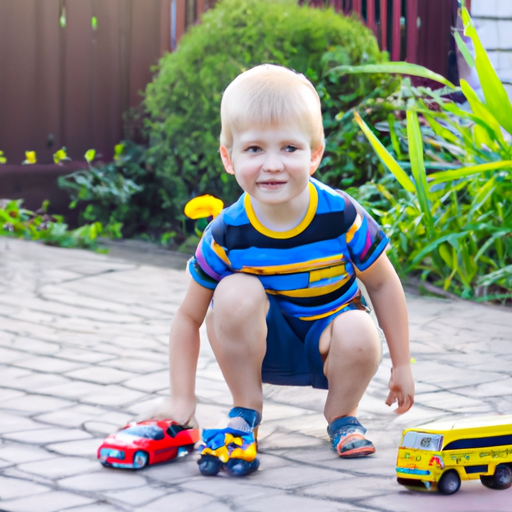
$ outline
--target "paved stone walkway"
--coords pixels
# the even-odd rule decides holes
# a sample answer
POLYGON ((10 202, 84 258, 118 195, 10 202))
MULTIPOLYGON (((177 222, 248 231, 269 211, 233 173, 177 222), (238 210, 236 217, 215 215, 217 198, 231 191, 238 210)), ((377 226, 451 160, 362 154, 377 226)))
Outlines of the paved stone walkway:
MULTIPOLYGON (((325 391, 301 388, 265 386, 266 404, 260 434, 261 469, 246 479, 200 477, 196 466, 197 454, 136 472, 103 468, 95 458, 101 440, 168 393, 167 338, 170 321, 184 293, 187 278, 183 271, 165 268, 166 262, 183 267, 183 260, 171 261, 161 254, 151 259, 133 250, 106 255, 47 247, 29 242, 0 238, 0 510, 12 512, 110 512, 115 511, 166 512, 197 511, 218 512, 351 511, 355 512, 512 511, 512 490, 492 491, 475 482, 463 482, 460 491, 452 496, 411 492, 395 483, 395 460, 401 429, 442 417, 512 413, 512 312, 503 309, 408 295, 414 373, 417 380, 417 401, 411 412, 399 417, 384 405, 390 364, 386 355, 361 404, 360 415, 377 447, 375 456, 362 460, 339 460, 329 448, 322 411, 325 391)), ((203 427, 221 426, 230 405, 229 395, 204 334, 198 372, 198 419, 203 427)))

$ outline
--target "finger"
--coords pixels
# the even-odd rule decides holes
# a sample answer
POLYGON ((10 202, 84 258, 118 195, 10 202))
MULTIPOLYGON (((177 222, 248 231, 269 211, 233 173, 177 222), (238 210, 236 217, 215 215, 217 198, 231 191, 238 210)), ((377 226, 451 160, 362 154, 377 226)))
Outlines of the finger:
POLYGON ((408 411, 412 406, 414 401, 411 396, 406 396, 404 399, 399 401, 399 406, 394 412, 398 414, 402 414, 408 411))
POLYGON ((386 401, 385 399, 385 404, 389 406, 394 405, 392 404, 396 402, 396 396, 394 392, 392 391, 390 391, 388 395, 386 401))

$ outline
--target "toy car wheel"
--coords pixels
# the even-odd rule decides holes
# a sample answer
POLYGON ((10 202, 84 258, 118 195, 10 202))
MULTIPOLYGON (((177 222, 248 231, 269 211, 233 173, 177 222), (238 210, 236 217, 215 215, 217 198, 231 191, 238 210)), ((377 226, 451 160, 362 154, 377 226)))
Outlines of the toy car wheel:
POLYGON ((453 494, 459 490, 461 484, 461 480, 459 474, 454 470, 449 470, 444 473, 441 477, 438 484, 438 491, 443 494, 448 495, 453 494))
POLYGON ((214 476, 218 474, 222 468, 222 462, 216 457, 209 455, 203 455, 198 462, 200 473, 205 476, 214 476))
POLYGON ((182 457, 190 454, 194 452, 195 450, 195 444, 189 444, 187 445, 181 446, 178 448, 177 457, 182 457))
POLYGON ((133 461, 133 465, 135 469, 140 469, 146 466, 148 462, 148 454, 145 452, 141 451, 137 451, 134 455, 133 461))
POLYGON ((510 467, 502 464, 496 466, 494 475, 490 476, 480 476, 481 481, 483 485, 487 487, 492 489, 501 490, 506 489, 512 486, 512 471, 510 467))
POLYGON ((230 459, 226 466, 227 472, 232 476, 238 477, 245 476, 257 470, 260 464, 257 458, 252 461, 253 462, 248 462, 244 460, 236 459, 230 459))

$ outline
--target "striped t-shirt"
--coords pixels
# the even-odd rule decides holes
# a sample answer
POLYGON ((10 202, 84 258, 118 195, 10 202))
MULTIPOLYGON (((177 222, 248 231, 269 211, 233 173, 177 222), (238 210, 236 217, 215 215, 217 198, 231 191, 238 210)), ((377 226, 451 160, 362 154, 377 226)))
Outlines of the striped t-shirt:
POLYGON ((283 232, 271 231, 259 222, 252 207, 250 196, 244 193, 237 202, 225 209, 207 227, 188 267, 193 279, 206 288, 213 289, 223 277, 239 272, 255 276, 260 280, 266 292, 276 298, 284 314, 305 320, 314 320, 332 315, 344 308, 350 302, 359 299, 360 293, 355 276, 354 266, 361 272, 370 267, 387 247, 388 239, 375 221, 358 203, 347 194, 333 189, 312 178, 309 183, 310 193, 309 209, 300 224, 291 230, 283 232))

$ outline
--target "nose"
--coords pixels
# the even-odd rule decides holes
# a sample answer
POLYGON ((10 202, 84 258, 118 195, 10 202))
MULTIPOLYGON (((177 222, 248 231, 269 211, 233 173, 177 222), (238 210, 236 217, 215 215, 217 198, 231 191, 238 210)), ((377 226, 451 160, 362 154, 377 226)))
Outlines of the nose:
POLYGON ((263 170, 269 172, 279 172, 283 170, 284 166, 281 158, 277 154, 272 152, 269 152, 265 155, 265 159, 263 165, 263 170))

